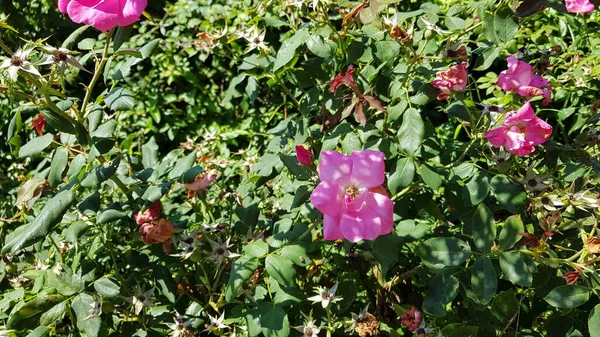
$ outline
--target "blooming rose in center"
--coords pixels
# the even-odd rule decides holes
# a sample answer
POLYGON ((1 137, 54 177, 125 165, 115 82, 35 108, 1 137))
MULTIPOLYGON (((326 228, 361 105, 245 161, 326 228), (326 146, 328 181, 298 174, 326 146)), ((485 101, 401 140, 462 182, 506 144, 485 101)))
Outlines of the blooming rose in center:
POLYGON ((534 152, 535 146, 546 142, 552 133, 553 127, 536 116, 529 102, 516 111, 512 111, 507 113, 504 123, 501 127, 491 130, 485 133, 484 137, 487 138, 494 147, 504 146, 505 150, 513 154, 520 156, 524 156, 534 152))
POLYGON ((315 189, 311 195, 310 200, 317 209, 324 213, 324 239, 329 240, 335 240, 345 238, 353 242, 364 240, 372 240, 381 235, 390 233, 393 228, 393 211, 394 205, 382 186, 385 178, 384 155, 381 151, 365 150, 363 151, 353 151, 350 156, 346 156, 336 151, 322 151, 318 172, 321 182, 315 189))
POLYGON ((147 0, 58 0, 58 4, 59 10, 63 13, 67 13, 73 22, 87 24, 93 26, 97 29, 102 31, 106 31, 110 30, 116 26, 128 26, 138 21, 147 4, 147 0))

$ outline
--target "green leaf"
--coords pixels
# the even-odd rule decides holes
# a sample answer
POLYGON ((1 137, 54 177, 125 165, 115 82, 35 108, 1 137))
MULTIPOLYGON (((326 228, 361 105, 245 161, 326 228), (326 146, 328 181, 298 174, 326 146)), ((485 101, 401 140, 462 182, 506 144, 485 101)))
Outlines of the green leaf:
POLYGON ((67 303, 64 301, 57 304, 41 315, 39 324, 43 326, 48 326, 61 319, 65 314, 67 310, 67 303))
POLYGON ((588 327, 590 335, 590 337, 600 337, 600 304, 597 304, 592 310, 589 315, 588 320, 588 327))
POLYGON ((456 277, 445 274, 441 274, 434 278, 431 283, 427 294, 423 303, 423 310, 430 315, 439 316, 445 316, 447 312, 446 307, 448 303, 452 302, 458 293, 459 283, 456 277))
POLYGON ((526 17, 532 15, 536 13, 544 7, 544 3, 543 0, 524 0, 517 8, 515 12, 516 15, 520 17, 526 17))
POLYGON ((494 299, 491 306, 491 310, 493 315, 501 322, 505 324, 509 322, 512 319, 519 309, 519 303, 516 298, 515 289, 511 289, 499 293, 494 299))
POLYGON ((311 167, 299 164, 296 155, 286 155, 280 154, 279 157, 283 163, 292 175, 297 179, 301 181, 305 181, 308 180, 314 176, 314 167, 312 170, 311 167))
POLYGON ((531 272, 528 267, 520 252, 514 251, 504 252, 500 258, 500 264, 501 268, 508 280, 512 282, 513 284, 527 287, 531 286, 533 278, 531 272))
POLYGON ((20 158, 29 157, 36 155, 43 151, 47 147, 51 144, 55 136, 51 134, 46 134, 42 136, 34 138, 20 148, 18 153, 20 158))
POLYGON ((260 320, 261 330, 265 337, 288 337, 290 333, 289 321, 287 314, 283 308, 276 306, 278 307, 274 307, 263 315, 260 320))
POLYGON ((493 14, 487 14, 483 17, 484 27, 484 34, 489 41, 496 44, 501 44, 510 40, 513 38, 519 29, 519 25, 514 21, 512 11, 506 7, 504 10, 500 10, 493 14))
POLYGON ((13 231, 6 238, 4 247, 2 249, 2 253, 16 253, 19 249, 23 248, 43 239, 53 228, 56 225, 61 221, 63 216, 74 201, 73 193, 69 190, 57 193, 43 208, 33 222, 19 227, 20 230, 13 231))
POLYGON ((261 239, 258 239, 244 246, 243 249, 246 255, 259 258, 265 256, 269 251, 269 247, 267 243, 261 239))
POLYGON ((424 135, 424 124, 420 114, 415 108, 409 108, 404 112, 401 126, 398 132, 398 149, 403 152, 411 156, 415 155, 422 143, 424 135))
MULTIPOLYGON (((180 177, 193 166, 196 160, 196 154, 197 153, 193 152, 183 158, 178 159, 175 164, 172 170, 169 172, 168 177, 170 179, 175 179, 180 177)), ((195 180, 197 174, 193 176, 195 180)))
POLYGON ((128 89, 120 87, 116 87, 105 97, 105 101, 109 109, 113 111, 119 111, 132 110, 135 104, 135 100, 132 92, 128 89))
POLYGON ((8 318, 6 321, 6 326, 8 329, 19 328, 23 329, 26 328, 30 328, 39 324, 39 319, 42 314, 64 300, 64 297, 56 294, 56 290, 52 289, 44 289, 34 297, 28 300, 19 302, 13 307, 8 318))
POLYGON ((468 192, 469 199, 471 205, 477 205, 483 201, 489 195, 490 189, 489 181, 488 177, 486 173, 480 171, 473 176, 469 182, 465 185, 468 192))
MULTIPOLYGON (((65 115, 61 114, 56 111, 52 110, 43 110, 42 114, 46 120, 47 124, 59 131, 71 134, 77 134, 78 130, 73 123, 77 124, 79 123, 70 118, 65 115)), ((82 126, 78 125, 79 129, 82 126)))
POLYGON ((514 214, 517 214, 525 210, 528 203, 527 196, 523 186, 512 183, 505 175, 497 175, 492 178, 490 182, 492 193, 502 207, 514 214))
POLYGON ((106 298, 112 298, 118 296, 120 293, 120 286, 111 278, 104 277, 99 279, 94 282, 94 289, 102 296, 106 298))
POLYGON ((275 254, 271 254, 266 257, 265 262, 265 269, 268 274, 276 280, 279 284, 284 286, 291 287, 295 285, 295 281, 294 277, 295 273, 295 269, 292 262, 288 259, 282 256, 275 254))
POLYGON ((114 209, 106 209, 98 215, 96 220, 98 224, 103 224, 115 222, 123 218, 127 215, 125 212, 114 209))
POLYGON ((277 70, 286 65, 295 57, 296 53, 296 49, 307 39, 309 35, 308 31, 304 30, 299 30, 293 35, 282 43, 281 47, 278 52, 275 60, 273 68, 273 72, 277 71, 277 70))
POLYGON ((590 292, 588 288, 578 285, 563 285, 555 288, 543 299, 551 305, 557 308, 572 309, 582 305, 588 301, 590 296, 590 292))
POLYGON ((474 337, 478 335, 479 328, 476 326, 470 326, 463 323, 452 323, 445 326, 441 331, 441 335, 445 337, 474 337))
POLYGON ((165 267, 165 266, 157 264, 153 266, 153 276, 156 281, 157 287, 162 295, 166 297, 169 302, 175 303, 176 299, 177 291, 177 282, 173 278, 169 268, 165 267))
POLYGON ((306 245, 302 243, 294 243, 296 244, 288 245, 283 247, 280 252, 283 257, 289 260, 296 265, 305 267, 311 264, 311 259, 308 257, 306 245))
POLYGON ((80 184, 83 188, 98 188, 101 183, 109 179, 115 174, 116 170, 120 163, 120 157, 117 157, 111 162, 103 164, 108 166, 99 166, 94 168, 86 173, 80 184))
POLYGON ((71 45, 88 29, 92 26, 87 25, 83 25, 71 33, 64 41, 61 46, 61 48, 63 48, 70 49, 71 45))
POLYGON ((324 40, 322 36, 318 35, 311 35, 306 42, 307 48, 314 54, 319 57, 324 58, 330 58, 332 53, 332 49, 330 45, 324 40))
POLYGON ((109 120, 109 121, 99 126, 95 131, 91 133, 92 140, 96 149, 102 154, 106 153, 112 149, 115 143, 114 133, 117 125, 117 122, 114 120, 109 120))
POLYGON ((73 299, 72 305, 71 305, 77 320, 76 325, 78 330, 84 332, 87 337, 98 337, 100 330, 101 322, 101 318, 92 315, 97 304, 94 297, 83 292, 73 299))
POLYGON ((145 168, 153 168, 158 162, 158 146, 154 137, 152 137, 146 144, 142 145, 142 163, 145 168))
POLYGON ((523 223, 520 215, 513 215, 507 218, 501 231, 499 235, 498 240, 499 246, 506 250, 511 249, 523 237, 519 234, 525 231, 523 223))
POLYGON ((398 193, 400 189, 409 186, 413 181, 415 173, 415 166, 413 160, 410 158, 400 158, 396 161, 396 165, 395 169, 391 170, 392 174, 388 177, 388 187, 392 195, 398 193))
POLYGON ((229 302, 230 301, 237 297, 241 289, 243 283, 250 278, 253 273, 259 266, 259 260, 255 257, 244 255, 237 259, 233 262, 230 276, 227 285, 225 295, 225 300, 229 302))
POLYGON ((463 264, 471 255, 471 249, 468 243, 458 239, 450 237, 440 237, 436 238, 431 238, 419 245, 416 251, 417 255, 427 262, 435 265, 440 264, 446 266, 457 266, 463 264))
POLYGON ((438 190, 440 187, 442 183, 442 177, 434 171, 429 168, 429 167, 425 165, 421 165, 419 169, 419 174, 423 180, 430 188, 434 190, 438 190))
POLYGON ((482 304, 486 304, 490 302, 496 293, 497 287, 497 277, 492 263, 489 258, 483 256, 478 258, 472 266, 471 283, 476 300, 482 304))
POLYGON ((68 149, 64 147, 60 147, 56 149, 53 157, 48 177, 49 184, 53 187, 58 186, 63 180, 63 173, 68 163, 68 149))
POLYGON ((128 39, 131 34, 133 28, 133 24, 124 27, 122 26, 118 26, 113 40, 113 49, 115 52, 118 51, 122 44, 128 39))
POLYGON ((493 245, 496 234, 496 227, 492 212, 483 204, 480 204, 477 208, 473 216, 471 225, 472 225, 473 242, 476 249, 483 253, 488 253, 493 245))
MULTIPOLYGON (((48 336, 53 329, 49 328, 45 326, 39 326, 35 329, 30 333, 25 337, 43 337, 48 336)), ((91 27, 89 26, 84 26, 87 27, 91 27)))
POLYGON ((483 50, 476 60, 475 66, 475 70, 482 71, 488 69, 499 56, 502 49, 500 46, 492 45, 483 50))

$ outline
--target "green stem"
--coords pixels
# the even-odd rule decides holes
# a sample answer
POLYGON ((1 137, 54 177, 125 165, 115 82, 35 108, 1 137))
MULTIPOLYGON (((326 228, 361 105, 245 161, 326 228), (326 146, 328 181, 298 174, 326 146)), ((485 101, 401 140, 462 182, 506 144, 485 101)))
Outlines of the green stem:
POLYGON ((100 62, 96 68, 92 79, 89 85, 86 89, 86 93, 81 107, 81 111, 84 115, 84 119, 87 114, 86 113, 87 106, 89 102, 92 92, 102 72, 102 71, 108 60, 108 54, 112 35, 115 29, 114 27, 107 35, 106 41, 102 57, 100 62))
POLYGON ((419 188, 420 188, 420 184, 416 183, 418 184, 414 184, 405 188, 401 191, 399 192, 390 199, 395 200, 396 200, 401 197, 419 188))

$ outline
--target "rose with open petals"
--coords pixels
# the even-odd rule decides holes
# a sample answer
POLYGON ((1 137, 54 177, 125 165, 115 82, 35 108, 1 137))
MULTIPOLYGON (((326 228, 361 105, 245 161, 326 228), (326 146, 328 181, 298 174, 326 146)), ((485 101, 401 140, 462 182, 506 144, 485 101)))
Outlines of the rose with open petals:
POLYGON ((452 93, 459 92, 464 92, 466 88, 468 75, 466 69, 467 63, 465 62, 461 62, 463 63, 452 66, 446 71, 441 71, 436 73, 436 78, 432 81, 432 85, 441 91, 437 97, 438 100, 443 100, 449 97, 452 93))
POLYGON ((574 13, 586 13, 591 11, 595 9, 594 4, 592 3, 588 0, 566 0, 565 3, 567 11, 574 13))
POLYGON ((543 143, 547 141, 552 133, 553 127, 536 116, 529 102, 526 102, 519 110, 508 112, 503 125, 498 128, 486 132, 484 136, 496 148, 503 146, 507 152, 520 156, 524 156, 530 154, 535 150, 535 146, 543 143))
POLYGON ((546 105, 551 102, 551 87, 549 82, 540 76, 534 75, 532 66, 525 62, 513 56, 507 57, 508 69, 501 72, 498 78, 497 85, 507 91, 515 92, 529 100, 530 99, 535 96, 540 96, 544 97, 541 104, 546 105))
POLYGON ((174 227, 166 218, 161 218, 161 219, 148 223, 142 224, 139 231, 142 235, 142 239, 144 243, 149 244, 153 244, 157 243, 164 242, 170 239, 174 232, 174 227))
POLYGON ((310 199, 313 205, 324 214, 324 239, 329 240, 335 240, 345 238, 353 242, 364 240, 373 240, 382 235, 390 233, 393 228, 393 212, 394 204, 387 194, 382 186, 385 178, 384 155, 381 151, 365 150, 363 151, 353 151, 350 156, 346 156, 336 151, 322 151, 318 172, 321 182, 312 193, 310 199))
POLYGON ((147 0, 59 0, 58 5, 60 12, 68 14, 72 21, 90 25, 101 31, 107 31, 117 26, 128 26, 140 20, 140 17, 147 5, 147 0))

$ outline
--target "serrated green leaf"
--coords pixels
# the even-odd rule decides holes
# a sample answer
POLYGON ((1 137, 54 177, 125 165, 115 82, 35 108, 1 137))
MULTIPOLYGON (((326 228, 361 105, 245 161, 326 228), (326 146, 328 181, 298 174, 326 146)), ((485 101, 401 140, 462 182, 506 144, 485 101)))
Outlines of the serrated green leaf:
POLYGON ((511 249, 523 237, 519 234, 525 231, 525 229, 520 215, 514 215, 507 218, 501 231, 499 235, 498 240, 499 246, 506 250, 511 249))
POLYGON ((506 277, 510 281, 514 284, 527 287, 530 287, 533 279, 532 274, 527 265, 520 252, 516 251, 512 251, 508 252, 504 252, 500 258, 500 266, 506 277))
POLYGON ((53 157, 48 177, 49 184, 53 187, 58 186, 63 180, 63 173, 65 170, 68 163, 68 149, 64 147, 60 147, 56 149, 53 157))
POLYGON ((109 109, 113 111, 119 111, 132 110, 135 105, 135 101, 133 93, 128 89, 120 87, 116 87, 105 97, 105 101, 109 109))
POLYGON ((577 285, 563 285, 555 288, 543 299, 551 305, 557 308, 572 309, 582 305, 586 303, 589 299, 590 293, 589 289, 583 286, 577 285))
POLYGON ((471 249, 468 243, 458 239, 450 237, 441 237, 437 238, 431 238, 419 245, 416 251, 417 255, 427 262, 434 265, 440 264, 446 266, 457 266, 462 264, 471 256, 471 249))
POLYGON ((430 315, 439 316, 445 316, 447 312, 446 307, 448 303, 452 302, 458 293, 459 282, 455 277, 445 274, 441 274, 434 278, 431 283, 427 294, 423 303, 423 310, 430 315))
POLYGON ((102 296, 108 298, 117 297, 120 293, 120 286, 111 278, 104 277, 99 279, 94 282, 94 289, 102 296))
POLYGON ((295 269, 292 262, 288 259, 282 256, 275 254, 271 254, 266 257, 265 262, 265 269, 268 274, 276 280, 280 285, 284 286, 291 287, 295 285, 295 281, 294 277, 295 273, 295 269))
POLYGON ((402 124, 398 132, 398 146, 399 150, 413 157, 420 147, 422 143, 424 135, 424 124, 420 114, 415 108, 408 108, 403 114, 402 124))
POLYGON ((391 170, 391 174, 388 180, 388 188, 392 194, 396 194, 400 189, 409 186, 413 182, 415 173, 415 167, 414 163, 411 158, 399 158, 396 162, 395 169, 391 170))
POLYGON ((496 234, 496 226, 492 212, 483 204, 480 204, 477 208, 473 216, 471 225, 472 225, 473 242, 476 249, 483 253, 488 253, 493 245, 496 234))
POLYGON ((589 315, 588 320, 588 327, 590 335, 590 337, 600 337, 600 304, 597 304, 592 310, 589 315))
POLYGON ((19 158, 30 157, 36 155, 43 151, 47 147, 51 144, 55 136, 51 134, 46 134, 39 137, 34 138, 24 145, 19 149, 19 158))
POLYGON ((497 277, 492 263, 489 258, 483 256, 478 258, 472 266, 471 277, 471 283, 476 300, 482 304, 486 304, 490 302, 496 293, 497 287, 497 277))

